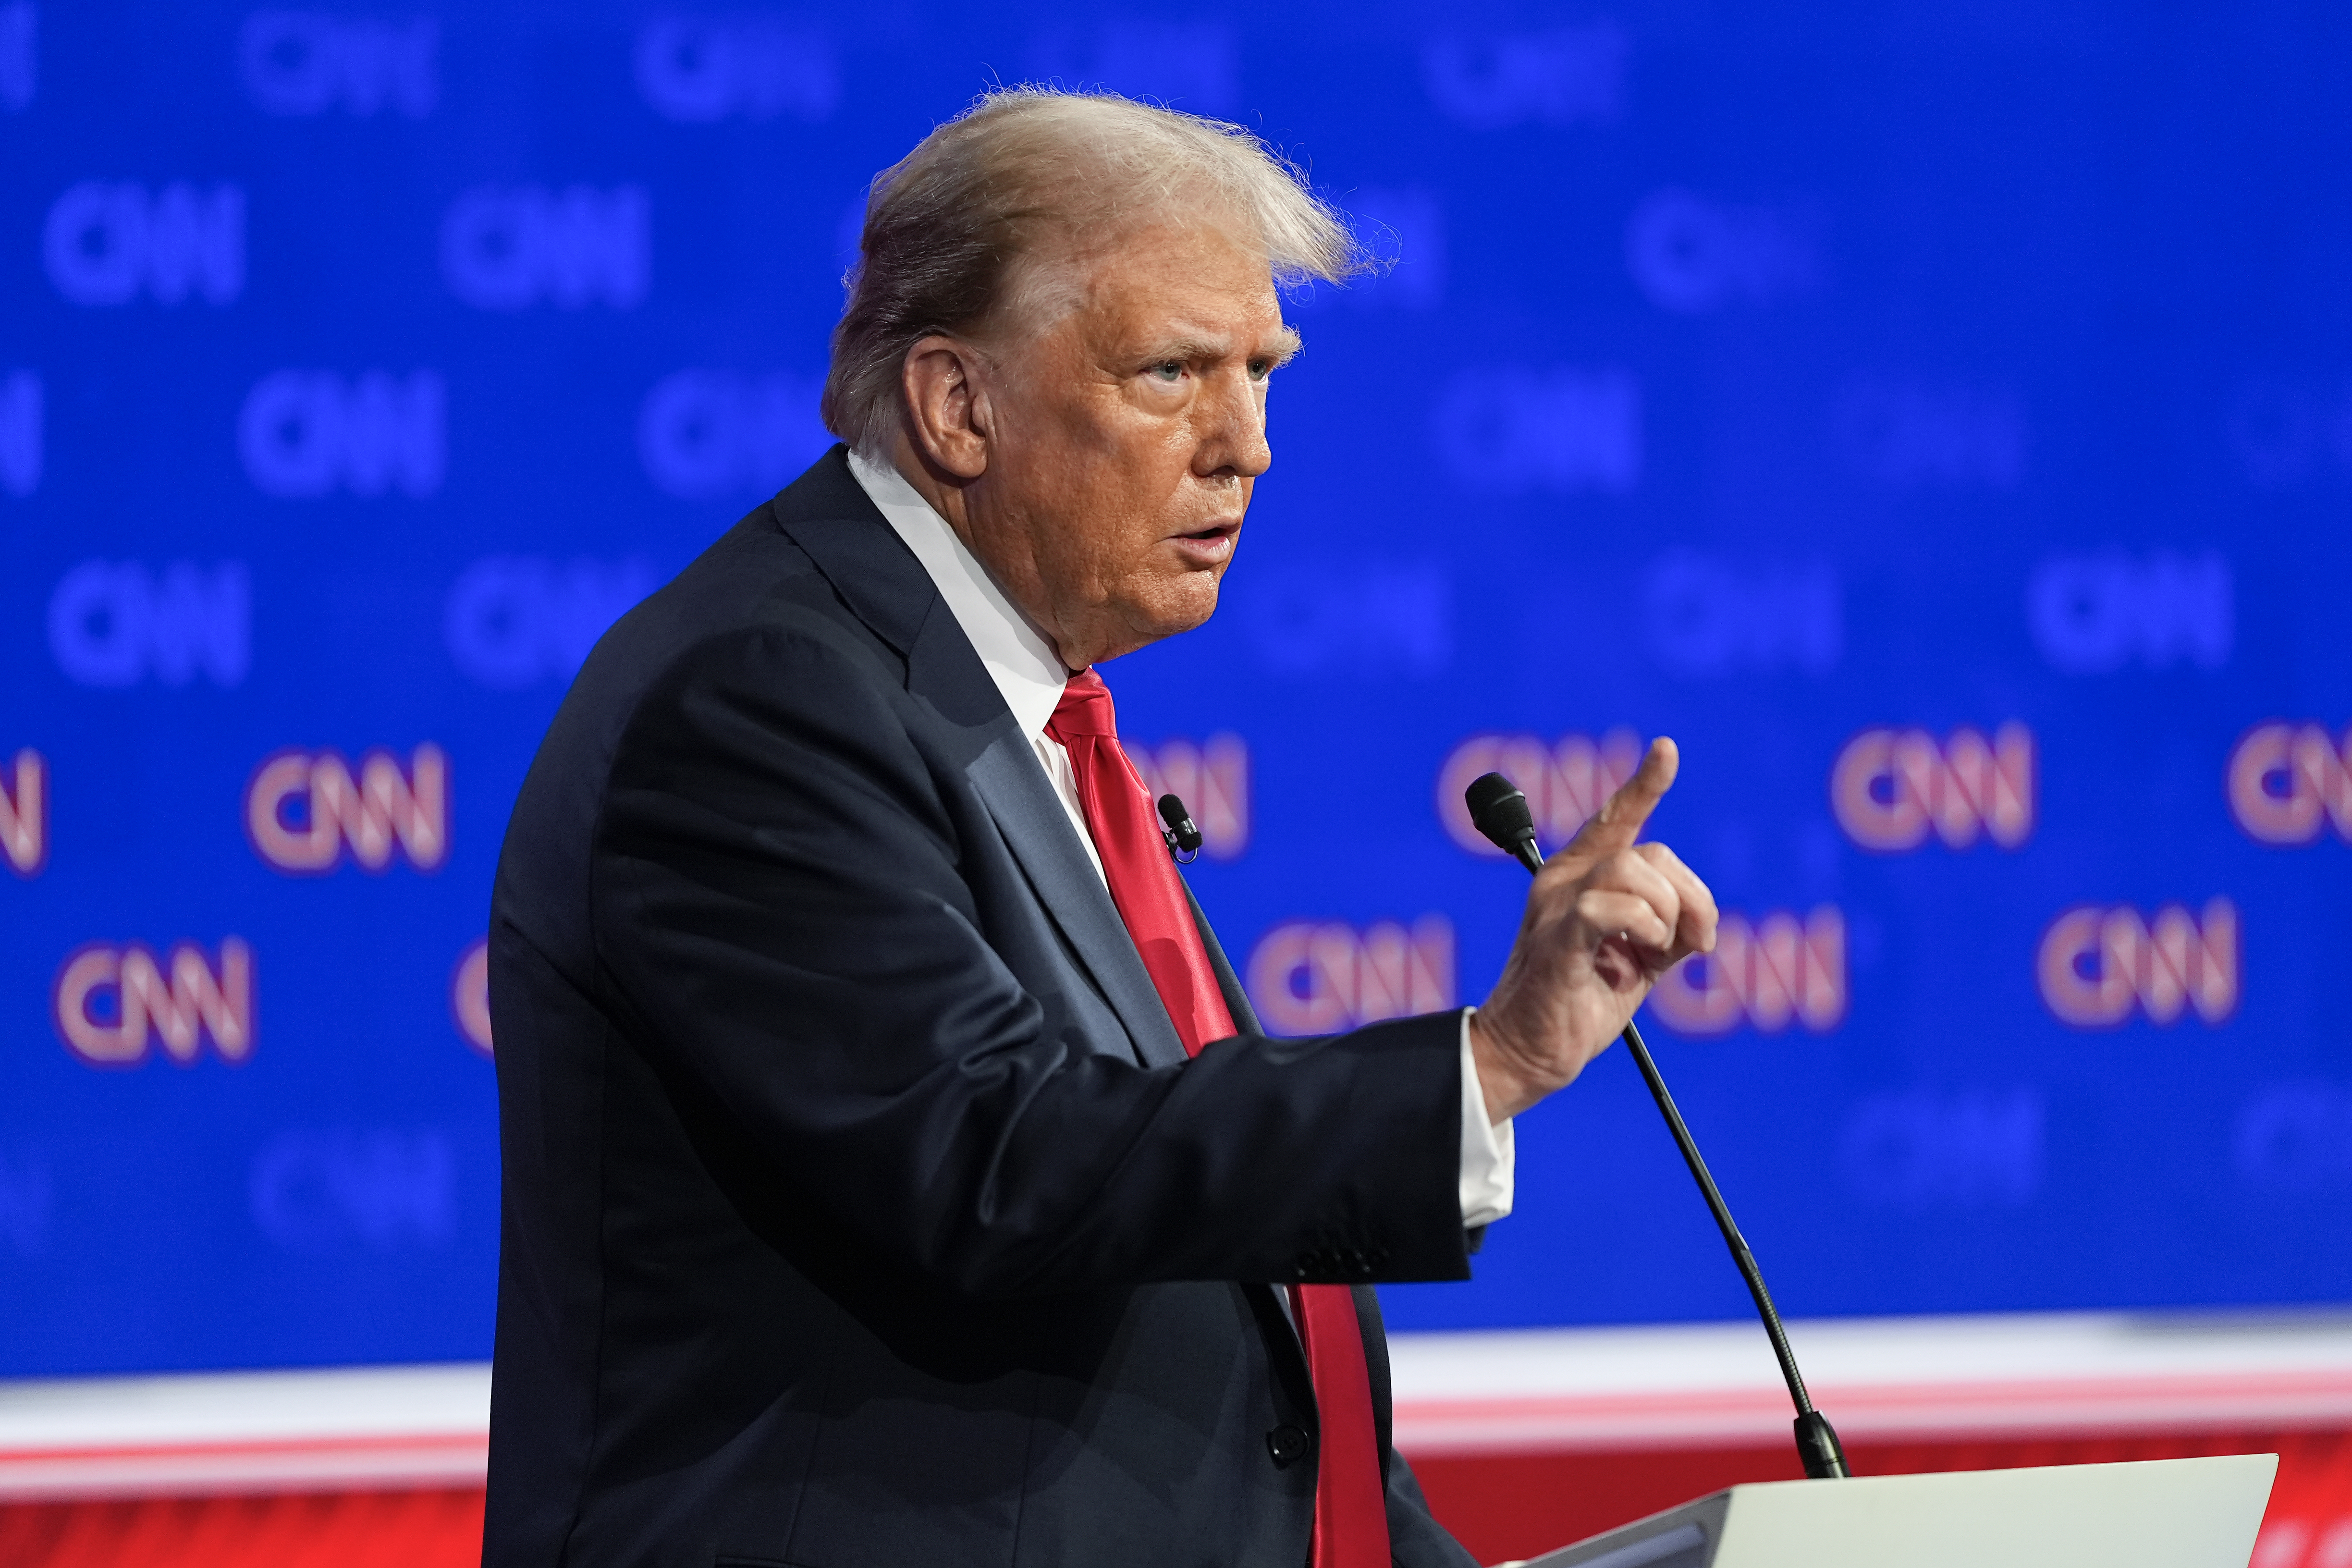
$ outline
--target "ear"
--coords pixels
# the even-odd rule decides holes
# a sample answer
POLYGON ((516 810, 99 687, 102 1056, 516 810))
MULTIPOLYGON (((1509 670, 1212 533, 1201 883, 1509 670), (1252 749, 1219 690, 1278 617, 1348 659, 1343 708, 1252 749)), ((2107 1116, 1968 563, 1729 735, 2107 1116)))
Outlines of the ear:
POLYGON ((909 347, 902 365, 901 392, 910 438, 925 461, 951 479, 967 482, 980 478, 987 470, 992 422, 981 379, 982 364, 974 348, 965 342, 941 334, 922 338, 909 347))

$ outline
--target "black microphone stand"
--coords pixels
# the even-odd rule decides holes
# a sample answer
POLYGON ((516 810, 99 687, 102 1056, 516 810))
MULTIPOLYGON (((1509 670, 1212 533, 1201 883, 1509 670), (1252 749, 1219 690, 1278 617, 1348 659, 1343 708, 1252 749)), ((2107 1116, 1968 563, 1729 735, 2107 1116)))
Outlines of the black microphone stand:
MULTIPOLYGON (((1635 1025, 1630 1020, 1621 1034, 1718 1227, 1758 1310, 1798 1415, 1792 1426, 1805 1475, 1811 1479, 1838 1479, 1851 1475, 1840 1441, 1829 1420, 1813 1407, 1782 1324, 1759 1268, 1635 1025)), ((1520 861, 1531 874, 1541 870, 1546 861, 1537 846, 1532 816, 1523 795, 1504 775, 1490 773, 1473 782, 1465 794, 1473 820, 1482 835, 1520 861)))

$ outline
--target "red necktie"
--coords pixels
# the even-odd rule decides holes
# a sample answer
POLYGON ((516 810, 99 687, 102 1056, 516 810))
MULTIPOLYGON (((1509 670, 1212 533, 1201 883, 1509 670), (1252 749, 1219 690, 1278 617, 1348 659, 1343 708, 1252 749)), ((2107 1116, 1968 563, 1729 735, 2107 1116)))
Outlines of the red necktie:
MULTIPOLYGON (((1189 900, 1170 857, 1150 795, 1118 742, 1112 698, 1092 669, 1072 676, 1045 732, 1069 752, 1078 797, 1114 900, 1189 1056, 1237 1033, 1192 917, 1189 900)), ((1291 1286, 1295 1319, 1308 1361, 1319 1414, 1320 1441, 1311 1568, 1391 1568, 1365 1348, 1350 1290, 1342 1285, 1291 1286)))

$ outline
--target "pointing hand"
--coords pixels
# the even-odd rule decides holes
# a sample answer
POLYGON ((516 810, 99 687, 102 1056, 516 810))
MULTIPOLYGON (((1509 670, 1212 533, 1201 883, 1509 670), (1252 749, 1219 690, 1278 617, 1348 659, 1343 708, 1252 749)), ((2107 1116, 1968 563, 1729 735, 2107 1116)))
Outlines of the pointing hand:
POLYGON ((1636 839, 1676 775, 1679 753, 1671 739, 1654 740, 1637 772, 1538 873, 1530 890, 1519 935, 1500 980, 1470 1023, 1473 1054, 1490 1121, 1514 1116, 1570 1082, 1621 1033, 1660 974, 1690 953, 1713 951, 1718 914, 1711 891, 1667 847, 1636 839))

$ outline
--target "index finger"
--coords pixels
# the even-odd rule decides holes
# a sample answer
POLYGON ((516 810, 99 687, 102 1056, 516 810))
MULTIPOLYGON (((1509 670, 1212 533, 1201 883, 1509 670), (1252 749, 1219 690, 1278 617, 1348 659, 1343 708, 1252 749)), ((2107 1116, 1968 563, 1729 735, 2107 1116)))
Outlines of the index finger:
POLYGON ((1653 812, 1673 784, 1679 767, 1678 747, 1671 738, 1662 736, 1653 740, 1637 770, 1583 826, 1561 853, 1598 858, 1633 846, 1653 812))

